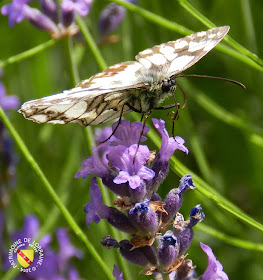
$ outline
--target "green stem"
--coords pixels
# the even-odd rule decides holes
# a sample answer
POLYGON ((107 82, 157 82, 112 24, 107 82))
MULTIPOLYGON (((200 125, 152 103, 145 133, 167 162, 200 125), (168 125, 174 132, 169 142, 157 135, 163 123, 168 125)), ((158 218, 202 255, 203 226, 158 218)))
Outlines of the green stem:
POLYGON ((19 135, 5 114, 1 107, 0 110, 0 117, 6 127, 7 127, 18 146, 28 162, 37 174, 42 182, 45 188, 55 202, 65 218, 69 224, 73 231, 77 236, 85 245, 92 255, 96 260, 103 271, 107 275, 108 279, 114 279, 112 273, 91 244, 85 235, 63 203, 56 193, 46 177, 28 149, 19 135))
POLYGON ((8 65, 11 64, 21 61, 35 55, 44 50, 52 46, 56 43, 56 40, 52 39, 35 47, 26 51, 8 58, 8 59, 4 61, 0 61, 0 68, 3 68, 8 65))
MULTIPOLYGON (((225 37, 225 41, 228 42, 230 46, 231 46, 237 50, 242 53, 256 63, 262 67, 262 70, 260 71, 263 71, 263 60, 261 59, 255 54, 251 52, 242 46, 228 35, 225 37)), ((184 7, 188 12, 205 25, 209 28, 215 27, 215 24, 212 22, 198 11, 189 3, 185 0, 178 0, 182 7, 184 7)))
MULTIPOLYGON (((195 94, 191 95, 191 98, 202 108, 210 114, 223 122, 228 124, 241 130, 245 132, 250 142, 260 147, 263 147, 263 134, 262 130, 256 127, 255 127, 250 123, 242 119, 228 111, 223 108, 217 104, 211 99, 206 95, 199 90, 195 89, 194 90, 195 94)), ((191 85, 191 91, 189 86, 189 82, 184 81, 184 86, 186 86, 187 93, 193 91, 193 87, 191 85), (189 90, 187 90, 187 87, 189 87, 189 90)))
POLYGON ((225 234, 219 231, 218 231, 211 227, 203 223, 199 223, 197 229, 210 235, 210 236, 214 236, 214 237, 223 241, 228 244, 233 245, 237 247, 246 249, 251 250, 259 251, 263 252, 263 244, 257 243, 252 242, 236 238, 225 234))
POLYGON ((107 68, 107 65, 103 57, 100 52, 98 47, 89 30, 83 19, 79 17, 77 17, 77 22, 82 33, 92 52, 101 70, 103 70, 107 68))
POLYGON ((171 30, 178 32, 179 34, 186 35, 193 33, 193 31, 175 22, 168 20, 167 19, 149 11, 128 2, 120 0, 111 0, 109 1, 114 2, 122 6, 123 6, 129 10, 138 14, 149 20, 158 24, 159 25, 171 30))
POLYGON ((75 60, 74 53, 72 38, 68 38, 67 43, 68 55, 70 64, 71 76, 72 76, 73 86, 75 86, 80 80, 78 71, 75 60))

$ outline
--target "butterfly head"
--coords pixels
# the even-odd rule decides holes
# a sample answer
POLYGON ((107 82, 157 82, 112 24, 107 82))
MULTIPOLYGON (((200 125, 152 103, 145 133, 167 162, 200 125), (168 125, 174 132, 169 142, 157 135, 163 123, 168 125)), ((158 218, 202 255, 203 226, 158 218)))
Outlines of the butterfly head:
POLYGON ((169 79, 164 79, 162 83, 162 92, 165 93, 172 93, 174 92, 176 88, 176 84, 177 84, 175 80, 176 79, 171 78, 169 79))

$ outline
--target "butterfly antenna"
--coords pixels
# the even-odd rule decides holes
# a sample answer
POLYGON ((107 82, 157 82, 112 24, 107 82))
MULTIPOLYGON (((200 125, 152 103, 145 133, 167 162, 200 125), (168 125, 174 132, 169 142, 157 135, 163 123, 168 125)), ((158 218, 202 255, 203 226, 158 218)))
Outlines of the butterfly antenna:
MULTIPOLYGON (((143 134, 143 133, 146 123, 147 120, 151 114, 151 111, 147 112, 147 113, 144 118, 143 125, 140 135, 138 142, 137 147, 133 160, 133 164, 135 164, 135 160, 139 147, 143 134)), ((144 116, 143 114, 142 117, 144 116)))
POLYGON ((238 81, 226 78, 214 76, 201 75, 197 74, 191 74, 187 75, 184 75, 176 76, 176 80, 177 78, 188 77, 192 77, 207 78, 212 79, 221 80, 235 84, 243 88, 244 89, 246 89, 246 86, 240 82, 238 82, 238 81))
POLYGON ((100 142, 100 144, 104 143, 110 139, 114 134, 117 130, 121 122, 124 108, 124 105, 121 110, 120 115, 118 122, 116 126, 108 138, 100 142))
POLYGON ((184 99, 184 103, 182 107, 182 109, 184 109, 186 105, 187 101, 186 95, 184 91, 181 86, 177 83, 178 88, 179 88, 183 95, 184 99))

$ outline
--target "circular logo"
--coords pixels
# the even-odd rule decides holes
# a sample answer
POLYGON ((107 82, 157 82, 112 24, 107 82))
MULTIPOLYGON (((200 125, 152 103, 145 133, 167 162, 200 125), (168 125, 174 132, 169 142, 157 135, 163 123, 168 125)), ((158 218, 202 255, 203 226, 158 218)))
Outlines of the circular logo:
POLYGON ((9 250, 8 257, 9 262, 12 267, 17 269, 21 272, 28 273, 35 271, 36 271, 37 267, 41 266, 43 262, 44 258, 44 252, 40 244, 34 240, 32 241, 31 242, 31 238, 23 238, 19 239, 18 239, 10 246, 9 250), (18 263, 22 266, 20 267, 19 265, 18 267, 18 263))

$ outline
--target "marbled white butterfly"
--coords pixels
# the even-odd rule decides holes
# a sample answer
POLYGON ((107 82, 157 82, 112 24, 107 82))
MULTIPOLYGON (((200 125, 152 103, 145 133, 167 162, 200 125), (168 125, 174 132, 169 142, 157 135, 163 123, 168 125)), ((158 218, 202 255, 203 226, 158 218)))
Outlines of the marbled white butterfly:
POLYGON ((77 123, 84 126, 100 124, 120 117, 128 112, 133 111, 143 113, 147 113, 154 109, 158 109, 159 104, 166 98, 174 93, 176 86, 176 76, 194 64, 198 61, 220 42, 229 30, 229 26, 223 26, 210 29, 206 31, 196 33, 177 40, 161 44, 145 50, 141 52, 135 57, 136 61, 130 61, 117 64, 110 67, 104 71, 88 79, 81 82, 73 89, 64 91, 64 92, 24 103, 19 111, 26 118, 34 121, 38 123, 49 123, 58 124, 77 123))

